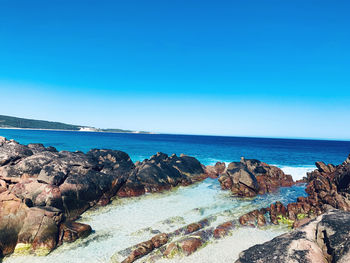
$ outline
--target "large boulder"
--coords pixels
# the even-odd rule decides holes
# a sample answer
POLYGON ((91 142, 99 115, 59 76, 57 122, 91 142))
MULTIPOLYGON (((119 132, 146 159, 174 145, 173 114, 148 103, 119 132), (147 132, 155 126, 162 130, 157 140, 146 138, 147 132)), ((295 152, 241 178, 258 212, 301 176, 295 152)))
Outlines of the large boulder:
POLYGON ((252 197, 258 194, 262 194, 272 192, 278 188, 282 186, 290 186, 294 184, 293 180, 291 175, 286 175, 280 168, 273 166, 267 164, 254 159, 247 159, 241 158, 241 162, 233 162, 228 165, 226 173, 219 178, 219 181, 221 184, 222 189, 228 189, 232 191, 235 195, 248 197, 252 197))
POLYGON ((207 176, 205 173, 203 168, 199 161, 192 157, 182 155, 179 157, 174 154, 170 157, 163 153, 158 153, 143 161, 136 164, 136 168, 135 168, 126 182, 122 187, 118 193, 118 196, 122 197, 131 196, 137 196, 149 192, 158 192, 164 190, 166 190, 179 185, 187 185, 203 179, 207 176))
POLYGON ((332 262, 350 262, 350 243, 349 239, 350 233, 350 213, 338 210, 332 210, 318 217, 301 228, 275 238, 263 244, 256 245, 240 253, 237 263, 275 263, 284 262, 288 263, 301 262, 309 263, 332 262))
POLYGON ((56 247, 58 236, 58 229, 57 225, 62 221, 62 214, 58 209, 47 207, 43 208, 35 207, 29 207, 13 194, 6 192, 0 194, 0 250, 4 256, 14 252, 18 254, 36 253, 41 255, 48 253, 56 247))
POLYGON ((8 190, 22 200, 25 200, 35 206, 48 206, 57 208, 63 211, 67 219, 75 219, 83 212, 90 207, 98 203, 104 205, 108 203, 111 197, 115 196, 123 184, 125 183, 135 166, 128 155, 122 151, 92 149, 86 155, 82 152, 72 152, 64 151, 58 152, 54 147, 46 147, 41 144, 36 144, 22 145, 12 140, 7 140, 3 137, 0 141, 0 180, 1 178, 0 193, 8 190))

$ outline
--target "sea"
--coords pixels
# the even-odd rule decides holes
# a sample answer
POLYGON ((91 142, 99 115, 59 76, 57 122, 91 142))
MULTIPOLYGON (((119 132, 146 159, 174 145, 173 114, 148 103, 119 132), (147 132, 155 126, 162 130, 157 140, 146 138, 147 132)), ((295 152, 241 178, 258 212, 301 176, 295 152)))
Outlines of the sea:
MULTIPOLYGON (((209 178, 201 182, 187 187, 179 187, 163 193, 149 194, 140 197, 128 198, 115 198, 108 206, 90 209, 82 215, 79 221, 91 225, 94 231, 89 237, 70 244, 64 244, 46 256, 24 255, 16 254, 4 259, 4 263, 37 262, 121 262, 123 258, 118 259, 119 252, 138 243, 148 240, 156 233, 173 231, 188 224, 207 218, 211 218, 213 227, 226 221, 238 219, 240 215, 252 210, 268 206, 273 202, 280 201, 285 204, 296 201, 297 196, 306 196, 304 184, 280 189, 275 193, 258 196, 254 198, 237 198, 228 191, 221 190, 217 180, 209 178)), ((241 157, 257 159, 279 167, 286 173, 291 174, 295 180, 301 179, 308 172, 314 170, 316 161, 335 164, 341 164, 350 153, 350 141, 262 138, 191 135, 113 133, 35 130, 0 129, 0 136, 15 140, 23 144, 38 143, 55 147, 59 150, 78 151, 86 152, 93 148, 122 150, 129 154, 133 161, 141 161, 158 152, 162 152, 170 155, 174 153, 180 155, 181 153, 195 157, 204 165, 214 165, 217 161, 226 162, 239 161, 241 157)), ((247 228, 237 226, 231 235, 221 240, 214 240, 195 253, 187 257, 180 256, 170 259, 164 258, 160 262, 234 262, 241 251, 253 245, 265 242, 289 230, 285 225, 260 228, 247 228)), ((147 258, 141 258, 136 262, 147 262, 147 258)))

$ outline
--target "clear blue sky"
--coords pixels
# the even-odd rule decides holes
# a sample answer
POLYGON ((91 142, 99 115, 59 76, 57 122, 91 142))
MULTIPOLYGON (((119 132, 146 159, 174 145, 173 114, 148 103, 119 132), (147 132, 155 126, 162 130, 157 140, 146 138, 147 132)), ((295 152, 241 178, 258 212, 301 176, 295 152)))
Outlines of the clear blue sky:
POLYGON ((0 114, 57 121, 105 128, 109 127, 172 133, 328 138, 350 139, 350 1, 295 0, 219 1, 178 0, 142 1, 127 0, 122 1, 14 0, 0 0, 0 114))

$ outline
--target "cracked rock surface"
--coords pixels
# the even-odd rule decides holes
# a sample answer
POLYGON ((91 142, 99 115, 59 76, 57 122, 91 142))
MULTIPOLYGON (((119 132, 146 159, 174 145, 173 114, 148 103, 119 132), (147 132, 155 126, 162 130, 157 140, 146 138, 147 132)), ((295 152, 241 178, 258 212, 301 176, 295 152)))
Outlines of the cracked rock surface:
POLYGON ((277 237, 263 244, 256 245, 242 252, 241 253, 236 263, 273 263, 277 262, 296 263, 319 263, 323 262, 340 263, 350 262, 350 255, 349 251, 350 245, 350 213, 339 210, 331 210, 324 214, 319 216, 301 228, 295 230, 277 237))
POLYGON ((179 157, 175 155, 169 156, 159 152, 148 160, 134 164, 127 153, 118 150, 100 149, 93 149, 86 153, 80 152, 57 151, 54 147, 46 147, 41 144, 34 144, 22 145, 15 141, 0 137, 0 257, 13 253, 26 254, 26 253, 47 254, 63 242, 73 242, 78 238, 87 236, 91 231, 92 227, 74 222, 84 211, 96 205, 105 205, 109 203, 111 198, 115 196, 126 197, 165 190, 180 185, 188 185, 206 178, 205 168, 195 158, 183 155, 179 157))

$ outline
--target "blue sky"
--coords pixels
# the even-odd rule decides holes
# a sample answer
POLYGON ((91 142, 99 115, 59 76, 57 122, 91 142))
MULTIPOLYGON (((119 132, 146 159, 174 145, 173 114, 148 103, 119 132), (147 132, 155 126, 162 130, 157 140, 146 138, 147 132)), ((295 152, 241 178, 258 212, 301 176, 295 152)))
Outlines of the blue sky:
POLYGON ((1 114, 71 123, 106 128, 110 127, 170 133, 207 134, 283 137, 294 137, 350 139, 350 7, 350 1, 277 0, 205 1, 165 1, 100 1, 34 0, 30 1, 0 0, 0 90, 2 99, 0 105, 1 114))

